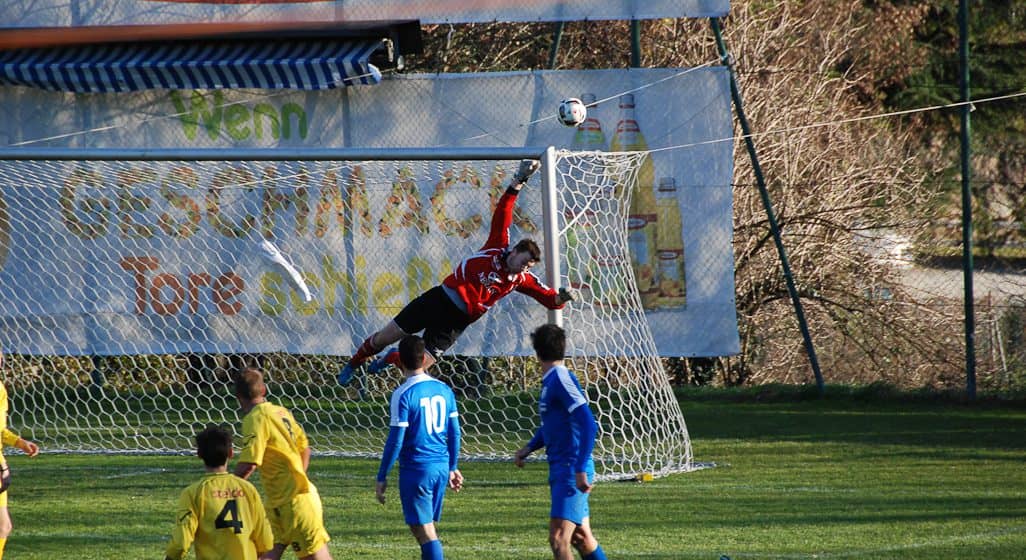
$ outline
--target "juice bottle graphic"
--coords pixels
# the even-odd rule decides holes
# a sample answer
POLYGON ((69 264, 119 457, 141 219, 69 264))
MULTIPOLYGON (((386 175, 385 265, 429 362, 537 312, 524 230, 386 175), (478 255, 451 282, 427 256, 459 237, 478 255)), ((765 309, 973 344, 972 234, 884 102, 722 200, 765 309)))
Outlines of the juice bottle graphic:
MULTIPOLYGON (((620 306, 624 301, 628 291, 626 268, 627 258, 627 248, 623 243, 609 242, 592 242, 591 247, 591 264, 594 274, 592 278, 591 289, 596 306, 612 308, 620 306)), ((624 209, 620 207, 621 199, 617 196, 613 185, 608 184, 599 188, 592 202, 595 209, 593 227, 608 229, 622 226, 624 209)))
POLYGON ((586 119, 576 127, 572 144, 570 149, 582 151, 602 151, 606 150, 606 139, 599 120, 595 116, 597 112, 597 106, 593 106, 596 100, 596 96, 591 93, 582 93, 580 99, 588 108, 588 115, 586 119))
POLYGON ((659 298, 659 307, 678 307, 686 304, 686 285, 682 231, 682 221, 678 198, 678 192, 673 178, 660 178, 657 197, 658 222, 656 239, 659 298))
MULTIPOLYGON (((583 176, 575 182, 582 192, 576 192, 566 201, 565 216, 568 223, 574 223, 566 232, 568 275, 569 284, 580 291, 584 301, 590 301, 592 286, 598 273, 596 260, 595 231, 597 201, 594 193, 589 189, 585 192, 588 184, 583 176)), ((606 139, 600 122, 596 116, 595 95, 591 93, 582 93, 581 98, 582 102, 589 107, 589 114, 585 121, 576 127, 571 149, 577 151, 604 151, 606 147, 606 139)))
MULTIPOLYGON (((656 279, 655 252, 655 236, 657 212, 654 188, 655 173, 650 153, 644 160, 635 181, 628 185, 622 185, 622 189, 630 189, 630 203, 627 222, 628 226, 628 242, 630 257, 643 307, 649 309, 656 307, 659 296, 656 279)), ((620 97, 620 118, 611 145, 611 151, 647 151, 648 148, 635 117, 635 100, 633 94, 625 94, 620 97)))

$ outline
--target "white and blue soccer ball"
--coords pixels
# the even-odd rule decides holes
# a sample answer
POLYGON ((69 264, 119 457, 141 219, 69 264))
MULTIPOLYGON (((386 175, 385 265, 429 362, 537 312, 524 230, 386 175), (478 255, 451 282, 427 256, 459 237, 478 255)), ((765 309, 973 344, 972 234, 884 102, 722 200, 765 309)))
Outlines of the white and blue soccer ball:
POLYGON ((587 118, 587 109, 583 102, 577 98, 568 98, 561 101, 558 108, 557 115, 560 122, 564 125, 570 127, 576 126, 582 123, 587 118))

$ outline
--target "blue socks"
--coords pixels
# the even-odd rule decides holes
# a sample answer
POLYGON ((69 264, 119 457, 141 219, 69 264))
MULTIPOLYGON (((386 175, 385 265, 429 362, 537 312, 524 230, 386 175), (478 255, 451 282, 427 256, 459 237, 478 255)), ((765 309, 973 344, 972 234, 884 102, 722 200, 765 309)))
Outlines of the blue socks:
POLYGON ((440 540, 433 540, 420 545, 421 549, 421 560, 443 560, 443 549, 440 540))
POLYGON ((588 554, 583 557, 583 560, 607 560, 600 544, 595 550, 588 554))

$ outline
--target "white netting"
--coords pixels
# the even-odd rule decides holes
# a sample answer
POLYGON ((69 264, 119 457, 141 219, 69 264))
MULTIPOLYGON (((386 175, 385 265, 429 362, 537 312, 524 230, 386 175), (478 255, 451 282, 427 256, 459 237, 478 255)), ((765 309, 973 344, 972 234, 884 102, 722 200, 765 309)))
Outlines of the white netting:
MULTIPOLYGON (((366 335, 384 325, 408 300, 436 284, 463 258, 485 243, 493 206, 518 164, 514 161, 405 162, 389 161, 251 162, 7 161, 0 166, 0 340, 7 354, 6 382, 12 390, 12 422, 51 451, 189 452, 196 429, 209 422, 238 422, 229 376, 240 365, 258 365, 268 373, 272 399, 292 409, 310 433, 315 452, 364 456, 379 455, 387 430, 387 397, 399 381, 399 372, 359 377, 349 388, 336 385, 335 373, 366 335), (267 252, 260 242, 270 240, 300 275, 313 300, 267 252)), ((571 338, 571 363, 592 399, 601 429, 596 455, 601 478, 689 470, 692 453, 686 428, 648 330, 627 251, 627 203, 643 154, 560 153, 557 163, 562 283, 580 288, 583 300, 570 304, 562 315, 571 338)), ((453 385, 461 399, 465 454, 480 459, 507 457, 529 437, 538 420, 535 407, 538 376, 527 334, 546 319, 546 310, 529 298, 513 293, 471 327, 432 372, 453 385)), ((518 198, 511 240, 530 237, 543 241, 540 173, 518 198)))

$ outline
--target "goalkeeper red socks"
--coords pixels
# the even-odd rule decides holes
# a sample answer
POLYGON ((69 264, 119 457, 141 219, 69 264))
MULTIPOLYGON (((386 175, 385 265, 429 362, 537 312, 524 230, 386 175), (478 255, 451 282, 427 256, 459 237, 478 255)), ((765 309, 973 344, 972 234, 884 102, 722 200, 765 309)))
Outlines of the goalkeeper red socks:
POLYGON ((349 365, 355 368, 360 366, 380 351, 380 349, 376 348, 371 341, 374 335, 372 335, 366 339, 365 339, 357 351, 352 357, 349 363, 349 365))

